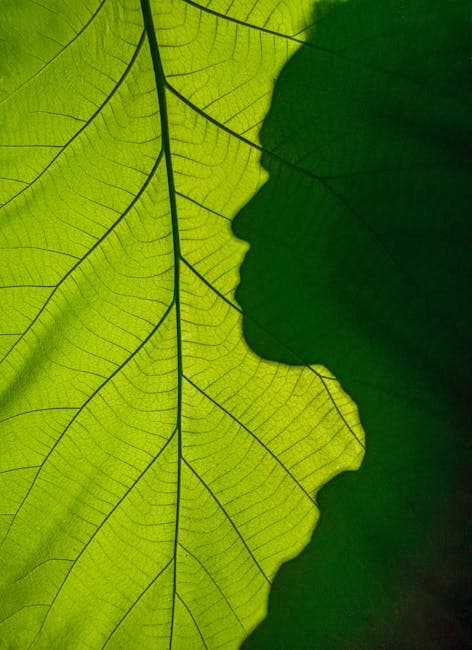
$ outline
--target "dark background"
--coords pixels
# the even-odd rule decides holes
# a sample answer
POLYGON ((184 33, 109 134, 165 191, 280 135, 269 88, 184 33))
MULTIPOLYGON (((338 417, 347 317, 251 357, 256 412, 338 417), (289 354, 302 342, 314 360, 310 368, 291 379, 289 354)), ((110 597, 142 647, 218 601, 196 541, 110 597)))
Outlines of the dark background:
POLYGON ((270 175, 268 182, 233 221, 234 234, 250 243, 236 296, 243 309, 245 338, 253 350, 263 357, 293 364, 318 363, 332 370, 358 405, 367 438, 367 453, 361 470, 336 477, 319 493, 321 519, 309 545, 301 555, 281 568, 271 591, 268 616, 243 645, 244 650, 316 648, 322 650, 391 649, 460 649, 472 647, 470 621, 470 532, 466 524, 470 506, 470 454, 467 397, 470 377, 469 310, 470 244, 468 217, 472 195, 470 150, 471 78, 471 8, 463 2, 363 0, 338 3, 317 2, 311 40, 291 59, 277 80, 271 108, 262 128, 263 164, 270 175))

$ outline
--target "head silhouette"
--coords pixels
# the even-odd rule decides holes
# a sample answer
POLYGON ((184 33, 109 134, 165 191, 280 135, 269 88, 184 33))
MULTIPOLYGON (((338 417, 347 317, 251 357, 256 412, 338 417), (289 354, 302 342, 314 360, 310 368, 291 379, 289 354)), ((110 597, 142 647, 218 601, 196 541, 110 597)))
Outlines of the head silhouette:
POLYGON ((275 85, 271 106, 260 132, 261 163, 269 175, 266 183, 233 220, 233 233, 249 243, 236 295, 243 312, 243 332, 248 345, 261 357, 290 364, 324 364, 334 373, 358 405, 367 436, 366 458, 360 471, 335 478, 319 495, 323 517, 307 550, 283 576, 279 600, 276 585, 268 620, 244 648, 277 648, 287 626, 294 637, 292 647, 351 648, 465 647, 461 615, 466 591, 454 576, 464 575, 462 515, 467 499, 467 409, 465 400, 471 323, 468 296, 470 268, 468 211, 472 196, 467 135, 470 111, 468 11, 464 2, 429 0, 350 0, 316 3, 311 37, 285 66, 275 85), (288 622, 286 602, 295 602, 288 622))
POLYGON ((370 0, 359 2, 317 2, 311 40, 292 57, 276 82, 271 107, 260 132, 262 165, 269 173, 269 180, 233 220, 233 232, 251 245, 241 269, 241 281, 236 296, 242 307, 245 339, 263 357, 288 363, 323 363, 342 378, 346 366, 357 366, 359 373, 374 377, 379 356, 400 352, 424 374, 444 374, 455 365, 464 348, 467 251, 465 208, 471 196, 466 174, 467 152, 463 139, 469 117, 463 100, 466 34, 463 9, 454 1, 445 13, 443 3, 416 1, 405 3, 370 0))

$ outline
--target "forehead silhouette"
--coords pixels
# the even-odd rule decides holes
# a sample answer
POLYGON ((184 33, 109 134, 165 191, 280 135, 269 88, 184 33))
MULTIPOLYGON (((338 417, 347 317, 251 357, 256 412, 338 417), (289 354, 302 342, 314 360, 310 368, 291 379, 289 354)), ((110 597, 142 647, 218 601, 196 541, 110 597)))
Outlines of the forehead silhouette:
POLYGON ((315 134, 316 126, 313 122, 315 91, 312 82, 313 72, 310 68, 312 63, 312 51, 303 48, 295 54, 282 70, 275 84, 271 106, 260 130, 260 138, 262 146, 266 150, 262 155, 261 164, 270 169, 272 157, 266 152, 273 152, 282 157, 289 160, 296 160, 298 150, 303 147, 303 140, 308 134, 310 138, 315 134))

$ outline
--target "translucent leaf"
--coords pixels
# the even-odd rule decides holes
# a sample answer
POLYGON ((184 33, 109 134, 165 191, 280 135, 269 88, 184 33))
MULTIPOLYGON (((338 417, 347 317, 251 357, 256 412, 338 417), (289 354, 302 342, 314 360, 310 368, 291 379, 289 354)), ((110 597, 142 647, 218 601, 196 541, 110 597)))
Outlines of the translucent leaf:
POLYGON ((260 360, 242 338, 240 310, 233 297, 244 247, 231 236, 230 219, 265 181, 257 132, 269 106, 274 78, 302 41, 312 3, 304 0, 285 6, 273 0, 231 3, 216 1, 205 7, 188 0, 89 2, 48 0, 45 4, 6 2, 3 45, 1 194, 0 233, 1 334, 0 423, 0 506, 1 546, 0 639, 12 648, 235 648, 264 615, 270 584, 281 563, 299 552, 309 540, 318 516, 315 498, 318 488, 340 471, 358 468, 363 454, 363 434, 355 407, 326 368, 285 365, 260 360))

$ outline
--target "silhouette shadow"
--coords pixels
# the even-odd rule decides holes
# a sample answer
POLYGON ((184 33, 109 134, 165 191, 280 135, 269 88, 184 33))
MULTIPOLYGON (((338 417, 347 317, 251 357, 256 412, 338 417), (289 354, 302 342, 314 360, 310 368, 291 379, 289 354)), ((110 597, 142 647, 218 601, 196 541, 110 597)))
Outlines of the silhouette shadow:
POLYGON ((470 115, 470 20, 466 3, 411 0, 316 2, 311 38, 286 65, 276 82, 271 108, 261 130, 262 163, 270 179, 233 220, 233 233, 251 244, 241 268, 241 281, 235 296, 242 307, 244 335, 249 346, 262 357, 290 364, 320 363, 332 370, 358 405, 367 436, 367 454, 361 470, 336 477, 320 494, 321 520, 307 549, 280 570, 270 596, 268 617, 243 645, 244 650, 394 648, 466 648, 472 641, 466 605, 471 577, 465 519, 469 505, 467 396, 471 322, 467 296, 470 273, 467 213, 472 197, 471 159, 467 139, 470 115))

